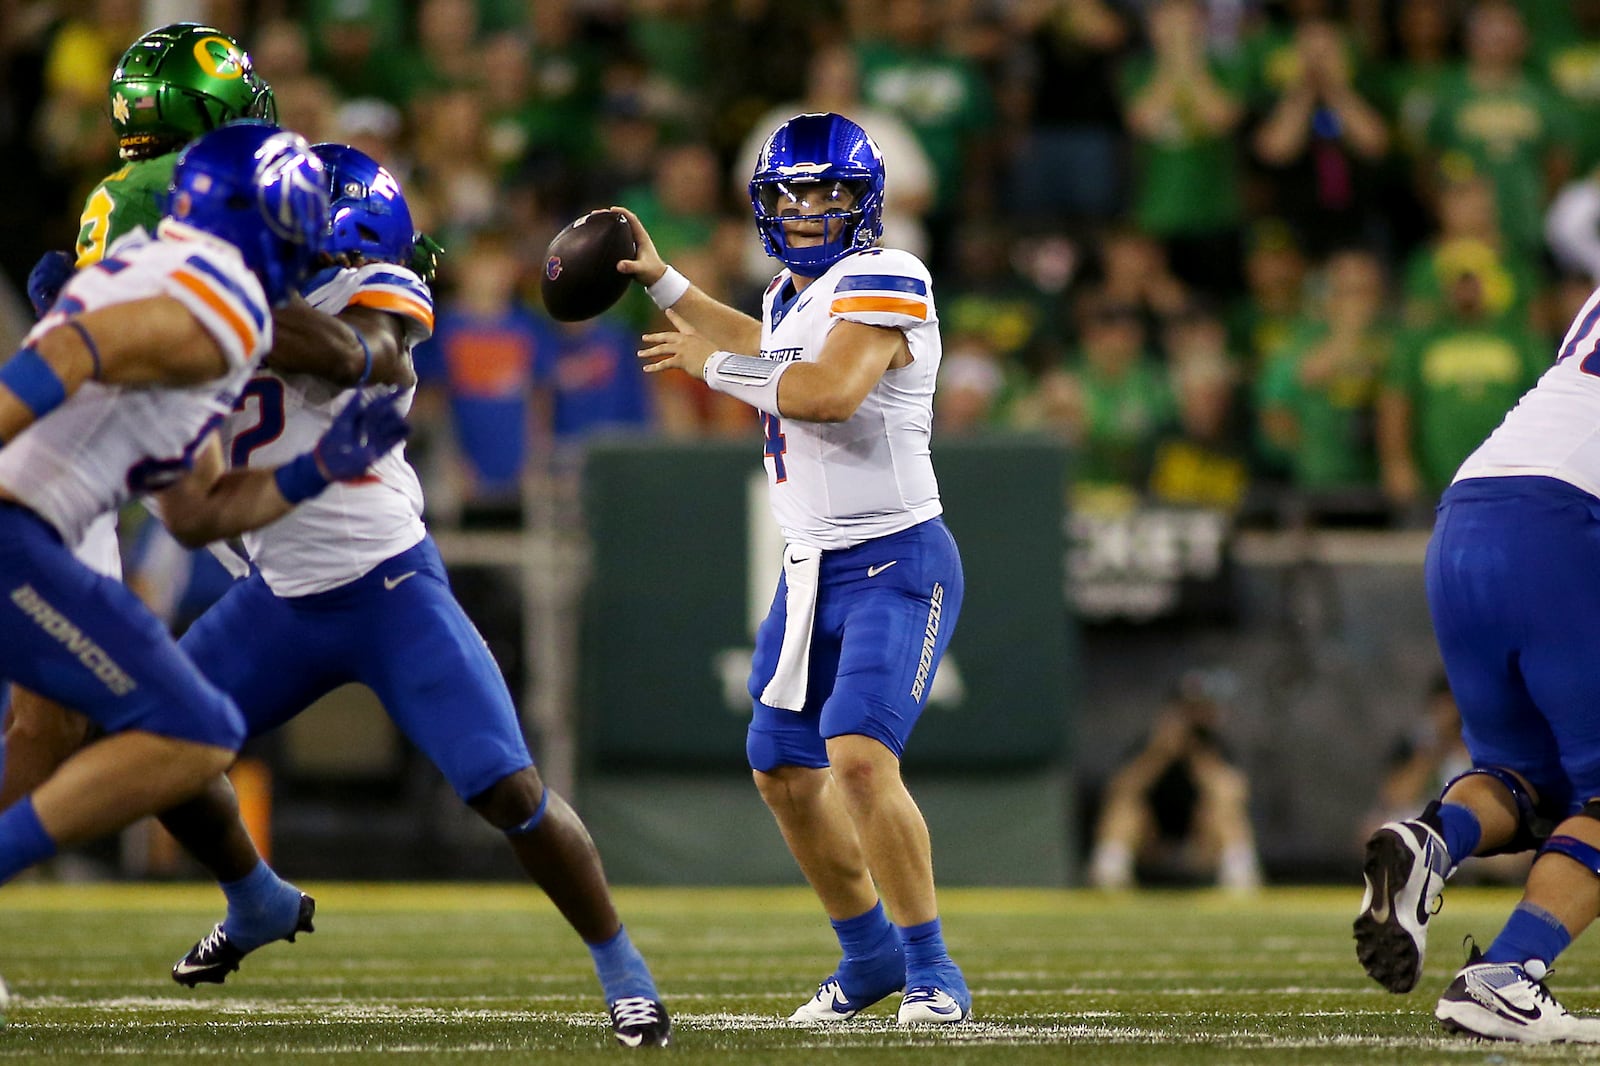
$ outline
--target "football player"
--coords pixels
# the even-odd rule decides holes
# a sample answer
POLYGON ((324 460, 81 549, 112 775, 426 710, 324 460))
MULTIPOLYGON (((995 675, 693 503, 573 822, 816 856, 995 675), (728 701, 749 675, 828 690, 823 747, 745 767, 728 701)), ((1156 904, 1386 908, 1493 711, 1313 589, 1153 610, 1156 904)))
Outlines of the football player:
MULTIPOLYGON (((107 108, 123 165, 97 185, 86 198, 75 250, 47 252, 31 272, 26 288, 37 315, 46 315, 65 281, 78 269, 98 264, 109 245, 139 228, 152 233, 162 217, 178 153, 192 139, 227 122, 248 118, 275 121, 275 102, 269 86, 255 73, 250 57, 236 41, 210 26, 177 22, 142 34, 122 55, 110 79, 107 108)), ((6 716, 5 774, 0 789, 0 808, 30 790, 89 736, 89 719, 15 686, 6 716)), ((122 573, 114 511, 95 520, 77 550, 78 557, 98 572, 119 579, 122 573)))
MULTIPOLYGON (((615 912, 596 848, 575 811, 544 785, 530 756, 510 694, 487 646, 453 596, 438 552, 421 519, 423 500, 417 475, 398 450, 382 458, 362 480, 337 486, 277 523, 243 536, 254 570, 190 627, 179 644, 209 680, 238 702, 251 738, 282 725, 327 692, 352 681, 372 688, 397 726, 439 767, 461 799, 502 832, 525 871, 542 887, 592 952, 617 1040, 628 1046, 662 1046, 670 1040, 670 1021, 648 969, 615 912)), ((310 305, 335 316, 358 337, 367 357, 353 366, 336 350, 287 360, 275 349, 223 427, 223 440, 235 468, 272 467, 320 436, 347 402, 379 385, 398 385, 408 406, 416 383, 410 351, 433 330, 430 289, 408 267, 415 251, 412 218, 401 188, 387 169, 352 147, 325 144, 314 147, 328 168, 333 226, 326 251, 338 261, 310 277, 303 287, 310 305)), ((263 864, 239 821, 237 800, 221 776, 199 797, 161 818, 170 831, 218 877, 228 898, 228 915, 172 969, 178 983, 222 982, 250 950, 309 926, 310 902, 263 864)))
POLYGON ((1428 605, 1473 767, 1447 784, 1441 796, 1416 817, 1388 823, 1375 831, 1365 848, 1365 895, 1354 927, 1358 957, 1370 976, 1397 994, 1412 989, 1422 974, 1428 922, 1440 904, 1445 881, 1465 858, 1537 850, 1522 899, 1486 950, 1474 948, 1437 1003, 1434 1014, 1448 1030, 1508 1041, 1600 1043, 1600 1019, 1570 1015, 1543 983, 1557 957, 1600 913, 1600 678, 1589 640, 1600 617, 1600 452, 1594 425, 1600 414, 1600 291, 1594 292, 1571 323, 1552 366, 1460 468, 1442 498, 1424 563, 1428 605))
POLYGON ((170 212, 151 237, 138 232, 113 245, 99 263, 73 277, 0 374, 0 574, 7 610, 0 613, 0 675, 85 714, 108 735, 68 758, 31 794, 0 813, 0 883, 55 852, 58 846, 90 839, 181 801, 230 764, 245 734, 235 703, 200 674, 155 619, 119 581, 92 571, 72 554, 92 523, 136 495, 151 496, 176 536, 193 546, 274 521, 338 480, 359 476, 407 433, 393 396, 348 406, 308 450, 273 469, 225 472, 215 429, 271 342, 270 307, 287 297, 320 246, 329 210, 322 166, 301 137, 252 122, 211 132, 178 157, 170 190, 170 212))
POLYGON ((637 217, 630 214, 640 254, 617 267, 643 284, 679 329, 645 336, 646 371, 680 370, 760 411, 772 510, 786 538, 783 570, 770 613, 758 631, 749 687, 755 705, 746 748, 757 786, 836 930, 844 958, 791 1020, 810 1023, 841 1021, 904 988, 897 1016, 902 1024, 954 1023, 970 1016, 971 994, 941 935, 926 823, 900 777, 900 759, 960 613, 964 584, 958 550, 945 522, 929 450, 933 393, 942 350, 930 276, 922 261, 903 251, 880 248, 885 174, 880 153, 864 129, 837 114, 802 114, 779 127, 764 144, 748 189, 765 250, 786 267, 767 287, 759 321, 716 301, 664 263, 637 217))

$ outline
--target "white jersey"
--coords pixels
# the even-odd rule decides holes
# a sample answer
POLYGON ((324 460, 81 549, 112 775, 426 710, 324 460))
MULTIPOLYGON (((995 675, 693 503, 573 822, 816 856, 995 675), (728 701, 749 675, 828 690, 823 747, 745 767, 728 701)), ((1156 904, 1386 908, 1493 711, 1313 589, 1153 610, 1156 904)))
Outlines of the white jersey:
POLYGON ((167 219, 154 239, 138 229, 112 245, 104 259, 70 278, 51 312, 27 335, 30 342, 59 325, 69 315, 158 296, 179 300, 215 339, 229 367, 222 376, 201 386, 131 388, 86 382, 67 401, 0 448, 0 486, 52 525, 68 547, 77 551, 96 518, 118 509, 133 496, 169 487, 186 473, 200 444, 227 414, 272 339, 270 308, 261 284, 233 246, 167 219))
MULTIPOLYGON (((418 544, 426 534, 421 518, 423 499, 420 483, 400 446, 380 458, 360 480, 335 483, 272 524, 243 535, 244 545, 271 591, 278 596, 299 596, 327 591, 357 579, 382 562, 418 544)), ((224 444, 233 466, 277 467, 312 449, 355 393, 309 375, 281 375, 264 370, 248 383, 238 408, 224 423, 224 444)), ((386 264, 369 264, 359 268, 330 271, 309 280, 307 298, 314 308, 332 315, 354 305, 394 313, 403 319, 406 349, 432 335, 433 301, 427 286, 409 269, 386 264)), ((401 398, 400 411, 408 412, 415 389, 401 398)))
POLYGON ((773 360, 816 362, 835 323, 841 320, 904 331, 912 360, 903 368, 887 370, 849 419, 838 424, 763 417, 771 504, 776 522, 788 541, 828 550, 847 548, 900 531, 943 513, 930 453, 934 389, 942 354, 929 272, 918 258, 902 250, 874 249, 847 255, 796 296, 789 271, 774 279, 763 300, 761 356, 773 360))
POLYGON ((1591 294, 1564 337, 1556 361, 1506 416, 1498 428, 1466 459, 1455 476, 1455 481, 1485 477, 1538 475, 1559 479, 1600 498, 1600 289, 1591 294))

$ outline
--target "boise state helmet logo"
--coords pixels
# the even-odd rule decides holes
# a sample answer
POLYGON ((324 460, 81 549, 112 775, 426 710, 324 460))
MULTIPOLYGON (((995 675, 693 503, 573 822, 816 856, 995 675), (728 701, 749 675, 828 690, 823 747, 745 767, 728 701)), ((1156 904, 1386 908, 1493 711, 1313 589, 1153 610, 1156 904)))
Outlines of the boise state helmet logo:
POLYGON ((556 280, 560 275, 562 271, 562 265, 560 256, 552 255, 547 260, 545 268, 545 276, 550 280, 556 280))

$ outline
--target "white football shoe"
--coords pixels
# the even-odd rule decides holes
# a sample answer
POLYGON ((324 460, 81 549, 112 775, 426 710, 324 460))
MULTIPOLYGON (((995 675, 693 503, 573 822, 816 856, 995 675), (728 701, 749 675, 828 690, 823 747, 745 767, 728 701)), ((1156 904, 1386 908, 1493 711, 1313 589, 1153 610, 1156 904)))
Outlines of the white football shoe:
POLYGON ((1393 993, 1408 993, 1417 983, 1423 970, 1428 922, 1440 905, 1444 884, 1451 870, 1443 839, 1432 827, 1417 819, 1387 823, 1374 832, 1367 842, 1364 870, 1365 894, 1354 928, 1358 959, 1369 975, 1393 993))
POLYGON ((971 1014, 971 994, 963 987, 952 992, 935 986, 916 986, 906 991, 898 1011, 897 1020, 902 1025, 954 1024, 966 1020, 971 1014))
POLYGON ((1544 965, 1536 959, 1526 964, 1485 962, 1476 948, 1435 1007, 1435 1017, 1450 1031, 1484 1038, 1529 1043, 1600 1043, 1600 1019, 1581 1017, 1569 1013, 1534 974, 1544 975, 1544 965))
POLYGON ((831 975, 818 986, 812 998, 795 1010, 788 1020, 793 1023, 819 1025, 825 1025, 849 1020, 875 1003, 900 990, 899 987, 886 990, 876 998, 862 1002, 851 1001, 846 995, 835 975, 831 975))

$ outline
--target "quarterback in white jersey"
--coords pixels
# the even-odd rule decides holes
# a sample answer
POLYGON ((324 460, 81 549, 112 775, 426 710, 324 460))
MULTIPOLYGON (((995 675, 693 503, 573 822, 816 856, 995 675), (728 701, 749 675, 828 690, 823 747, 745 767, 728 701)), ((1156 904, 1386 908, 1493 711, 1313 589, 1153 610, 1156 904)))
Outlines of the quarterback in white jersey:
POLYGON ((1467 857, 1538 850, 1523 897, 1487 950, 1474 952, 1437 1002, 1435 1016, 1451 1031, 1512 1041, 1600 1043, 1600 1019, 1570 1015, 1541 983, 1558 955, 1600 914, 1600 666, 1592 645, 1600 624, 1600 292, 1591 295, 1564 337, 1555 362, 1462 466, 1442 497, 1424 565, 1429 609, 1473 766, 1415 818, 1388 823, 1366 845, 1366 897, 1355 925, 1358 956, 1370 975, 1394 991, 1408 991, 1422 974, 1427 920, 1450 874, 1467 857))
POLYGON ((102 262, 73 278, 25 345, 0 371, 0 600, 0 677, 83 713, 108 735, 71 756, 30 794, 0 812, 0 882, 54 853, 58 845, 97 836, 187 797, 230 763, 244 735, 239 709, 179 652, 159 622, 118 582, 88 569, 69 552, 94 520, 136 494, 154 493, 173 533, 193 545, 270 522, 337 479, 362 475, 373 459, 406 436, 404 421, 388 401, 350 407, 311 451, 272 471, 224 473, 214 428, 271 337, 269 310, 301 275, 322 236, 329 206, 320 164, 301 138, 261 123, 222 128, 197 140, 175 161, 171 206, 154 239, 133 236, 102 262))
POLYGON ((771 497, 774 516, 787 541, 825 549, 843 549, 902 530, 942 514, 929 448, 934 389, 941 358, 940 338, 928 270, 915 256, 900 250, 870 249, 847 255, 798 293, 789 270, 774 278, 764 297, 760 353, 765 360, 817 363, 830 332, 842 321, 898 331, 904 335, 910 362, 887 373, 843 422, 783 421, 765 413, 766 461, 774 486, 771 497))
POLYGON ((629 213, 640 254, 617 268, 636 277, 679 329, 645 336, 646 372, 680 369, 760 410, 773 513, 786 538, 782 575, 770 614, 758 630, 749 686, 754 708, 746 748, 758 787, 833 923, 844 957, 790 1020, 818 1024, 840 1021, 903 989, 897 1019, 903 1024, 952 1024, 970 1016, 972 995, 942 939, 925 822, 900 777, 899 762, 959 616, 965 586, 957 547, 945 524, 929 449, 941 349, 931 280, 923 263, 907 252, 879 248, 884 177, 881 155, 864 129, 837 114, 805 114, 788 121, 766 140, 749 187, 758 228, 768 252, 787 267, 767 289, 760 322, 715 301, 662 262, 643 226, 629 213), (885 916, 880 889, 897 924, 885 916))

